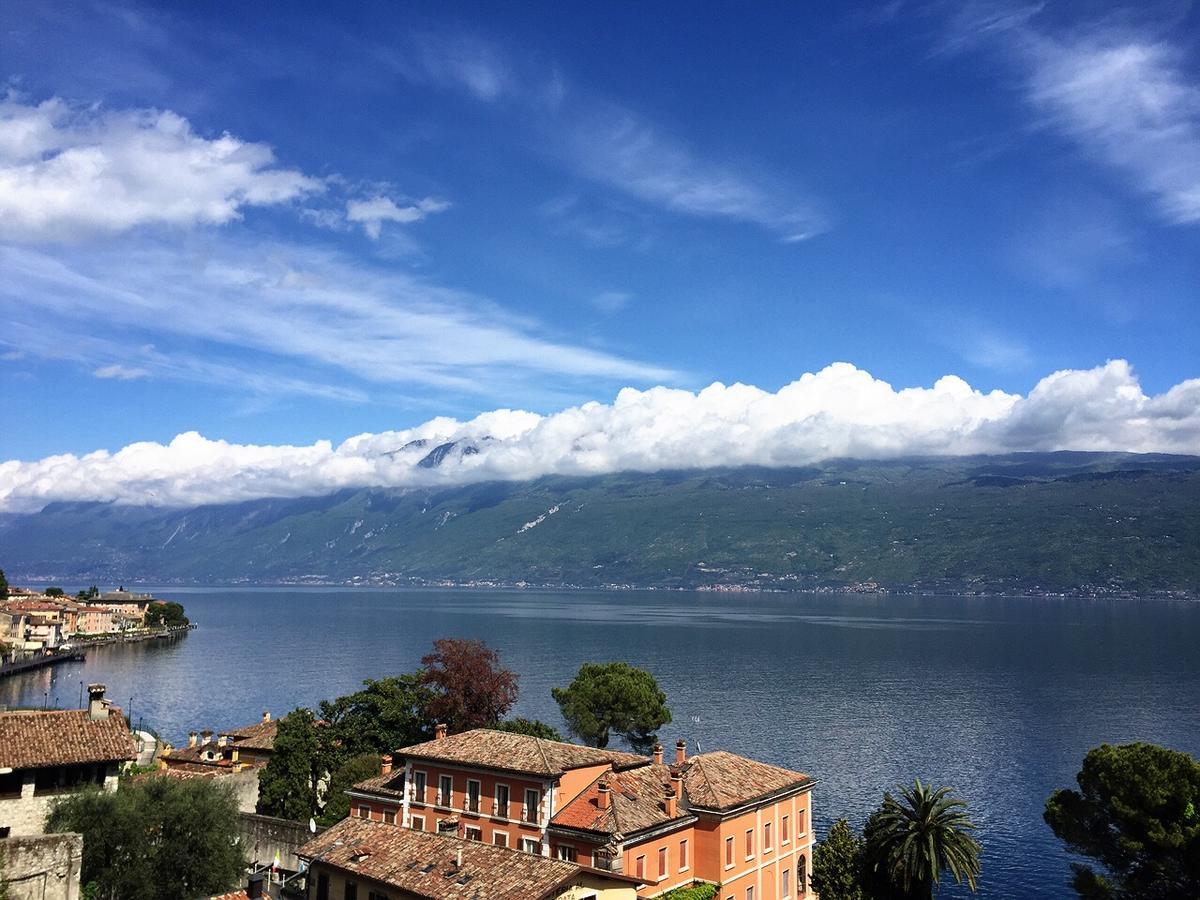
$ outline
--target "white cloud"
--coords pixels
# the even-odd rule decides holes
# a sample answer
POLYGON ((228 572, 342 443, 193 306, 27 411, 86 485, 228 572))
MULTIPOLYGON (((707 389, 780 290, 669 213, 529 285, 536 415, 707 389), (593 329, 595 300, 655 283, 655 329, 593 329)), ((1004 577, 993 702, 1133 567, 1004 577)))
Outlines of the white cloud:
POLYGON ((55 500, 89 500, 172 506, 235 501, 257 497, 319 495, 342 487, 459 484, 495 479, 520 480, 548 474, 574 475, 751 464, 770 466, 802 465, 834 457, 885 458, 916 454, 964 454, 1043 450, 1083 450, 1200 453, 1200 379, 1182 382, 1161 395, 1147 396, 1127 362, 1116 360, 1091 370, 1059 371, 1041 380, 1027 396, 975 390, 957 376, 944 376, 931 387, 897 389, 844 362, 804 376, 773 393, 750 386, 714 384, 698 392, 663 388, 622 390, 611 404, 588 403, 546 416, 503 408, 464 422, 441 417, 407 430, 355 436, 336 446, 326 440, 304 447, 235 445, 187 432, 168 444, 136 443, 119 450, 0 463, 0 509, 29 511, 55 500), (441 466, 429 470, 416 464, 435 445, 449 441, 475 442, 477 454, 450 454, 441 466))
POLYGON ((346 208, 346 218, 349 222, 362 224, 365 232, 373 239, 378 239, 381 233, 382 223, 387 221, 406 224, 418 221, 432 214, 438 213, 450 208, 450 204, 446 201, 428 197, 402 207, 389 197, 375 196, 369 199, 348 201, 346 208))
POLYGON ((1183 51, 1166 41, 1153 41, 1119 30, 1060 41, 1030 32, 1026 36, 1026 51, 1032 65, 1028 91, 1029 100, 1047 121, 1104 163, 1126 174, 1137 189, 1153 198, 1163 218, 1174 224, 1200 223, 1200 83, 1189 73, 1183 51))
POLYGON ((133 367, 115 363, 97 368, 92 373, 95 377, 103 379, 130 380, 136 380, 150 376, 150 370, 140 367, 133 367))
POLYGON ((91 368, 118 365, 144 369, 156 375, 280 392, 289 391, 336 397, 369 386, 411 385, 467 394, 510 395, 551 375, 555 384, 654 382, 678 378, 674 371, 547 336, 539 322, 508 314, 487 299, 402 272, 357 262, 335 253, 298 245, 213 237, 182 253, 173 243, 127 241, 119 257, 102 248, 75 248, 69 256, 0 245, 0 317, 6 321, 6 341, 40 356, 61 356, 61 348, 85 348, 91 368))
POLYGON ((111 110, 73 107, 57 97, 33 106, 10 94, 0 101, 0 238, 17 241, 71 240, 94 235, 115 234, 148 225, 184 227, 203 224, 220 225, 239 218, 244 207, 281 204, 321 190, 322 183, 295 170, 278 167, 270 146, 241 140, 228 134, 210 140, 195 133, 187 120, 172 112, 149 109, 111 110))

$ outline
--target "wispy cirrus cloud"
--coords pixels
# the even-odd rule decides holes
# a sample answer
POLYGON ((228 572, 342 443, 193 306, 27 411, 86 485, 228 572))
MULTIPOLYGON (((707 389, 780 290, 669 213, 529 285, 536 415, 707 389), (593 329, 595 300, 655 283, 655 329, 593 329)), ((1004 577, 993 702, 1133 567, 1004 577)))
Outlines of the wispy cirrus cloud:
POLYGON ((827 230, 830 221, 818 202, 787 178, 768 174, 765 166, 752 173, 732 163, 709 159, 686 141, 627 106, 592 94, 571 83, 560 71, 516 65, 509 54, 495 44, 473 36, 425 34, 413 38, 408 49, 385 48, 377 53, 380 59, 409 81, 462 91, 492 106, 508 103, 516 129, 532 131, 534 143, 557 164, 572 173, 654 207, 682 215, 747 223, 767 230, 786 243, 797 243, 827 230))
POLYGON ((1130 188, 1152 199, 1159 217, 1169 224, 1186 225, 1200 223, 1200 79, 1182 43, 1127 22, 1100 21, 1067 28, 1050 26, 1041 21, 1045 3, 973 2, 962 5, 951 18, 939 50, 956 52, 983 46, 999 47, 1020 76, 1020 92, 1037 125, 1072 142, 1082 154, 1124 177, 1130 188))
POLYGON ((596 380, 621 383, 677 379, 675 371, 554 338, 537 321, 510 315, 487 299, 406 274, 351 260, 331 251, 295 244, 213 240, 186 249, 155 241, 129 242, 117 260, 103 248, 78 248, 66 259, 33 249, 0 246, 0 312, 9 324, 7 337, 28 352, 54 357, 62 347, 86 347, 96 377, 122 378, 132 374, 216 383, 261 392, 296 392, 353 400, 372 390, 423 387, 470 396, 520 393, 550 375, 561 385, 596 380))
POLYGON ((346 207, 346 221, 361 224, 369 237, 379 239, 384 221, 407 224, 419 221, 431 215, 451 208, 448 202, 434 198, 427 198, 402 205, 397 204, 392 198, 383 196, 373 196, 368 199, 348 201, 346 207))

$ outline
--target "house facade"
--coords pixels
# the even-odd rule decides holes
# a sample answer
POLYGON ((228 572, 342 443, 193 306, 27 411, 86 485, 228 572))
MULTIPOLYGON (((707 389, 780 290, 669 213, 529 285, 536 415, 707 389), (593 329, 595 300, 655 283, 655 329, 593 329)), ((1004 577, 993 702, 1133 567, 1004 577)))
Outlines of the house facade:
POLYGON ((90 786, 99 786, 108 791, 116 791, 120 766, 135 758, 135 744, 121 709, 110 705, 104 698, 104 685, 89 685, 89 704, 86 710, 17 711, 0 714, 0 837, 40 835, 44 832, 45 820, 54 802, 63 795, 90 786))
POLYGON ((722 885, 721 900, 792 900, 806 896, 813 838, 810 826, 813 780, 807 775, 720 751, 688 757, 684 741, 677 742, 674 759, 668 765, 659 746, 651 758, 482 729, 448 737, 440 726, 436 740, 399 750, 384 759, 380 775, 359 784, 350 791, 352 817, 423 832, 453 834, 468 840, 519 850, 637 879, 646 886, 639 896, 651 897, 698 880, 722 885))

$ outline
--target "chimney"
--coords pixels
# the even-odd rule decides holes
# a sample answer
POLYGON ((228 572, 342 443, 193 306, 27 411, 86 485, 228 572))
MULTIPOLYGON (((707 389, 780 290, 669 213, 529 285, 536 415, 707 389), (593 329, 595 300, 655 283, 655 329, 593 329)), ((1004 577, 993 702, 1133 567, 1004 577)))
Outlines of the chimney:
POLYGON ((264 711, 262 715, 262 723, 265 724, 269 723, 271 720, 271 716, 269 711, 264 711))
POLYGON ((189 734, 189 739, 188 746, 193 748, 197 745, 198 733, 195 731, 191 731, 189 734))
POLYGON ((226 746, 228 739, 226 735, 220 734, 217 741, 218 746, 222 748, 226 746))
POLYGON ((262 898, 264 895, 263 888, 264 876, 261 872, 250 876, 248 882, 246 893, 249 898, 262 898))
POLYGON ((391 754, 385 754, 381 756, 381 776, 387 776, 391 774, 393 766, 393 758, 391 754))
POLYGON ((610 806, 610 788, 607 781, 601 780, 598 785, 598 808, 602 810, 607 810, 610 806))
POLYGON ((435 725, 435 740, 442 740, 446 738, 447 734, 447 725, 444 723, 439 723, 435 725))
POLYGON ((663 748, 660 743, 656 743, 653 748, 653 757, 655 765, 663 765, 663 748))
POLYGON ((87 686, 89 702, 88 708, 89 720, 95 720, 106 719, 110 713, 104 699, 106 688, 104 684, 94 683, 87 686))
POLYGON ((201 734, 201 746, 206 745, 211 742, 212 738, 212 731, 206 728, 201 734))
POLYGON ((686 759, 686 741, 680 738, 676 743, 675 765, 679 766, 683 765, 686 759))
POLYGON ((678 773, 674 773, 671 780, 674 794, 677 801, 682 801, 683 797, 683 789, 684 783, 682 774, 678 773))
POLYGON ((456 868, 461 869, 463 862, 463 850, 461 846, 457 849, 456 856, 456 868))
POLYGON ((664 810, 668 818, 675 818, 677 814, 677 797, 674 791, 667 787, 663 800, 663 804, 664 810))

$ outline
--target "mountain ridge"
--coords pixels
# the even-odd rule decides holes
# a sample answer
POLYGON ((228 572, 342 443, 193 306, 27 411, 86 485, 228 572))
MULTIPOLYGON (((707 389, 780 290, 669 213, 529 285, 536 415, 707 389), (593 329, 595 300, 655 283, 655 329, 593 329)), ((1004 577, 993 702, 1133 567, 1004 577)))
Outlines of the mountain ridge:
POLYGON ((343 489, 323 496, 258 500, 176 509, 58 501, 32 514, 8 514, 0 519, 0 563, 13 579, 187 583, 526 584, 553 587, 584 587, 1046 591, 1093 594, 1161 593, 1200 597, 1200 456, 1066 452, 967 457, 912 457, 896 460, 833 460, 801 468, 740 467, 588 476, 548 476, 525 482, 486 482, 455 487, 343 489))

